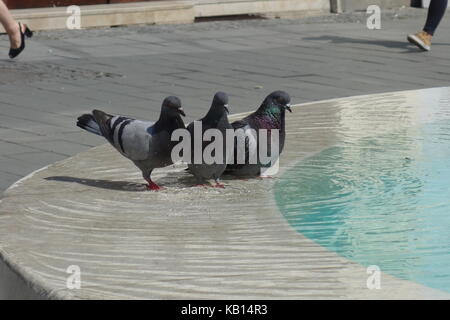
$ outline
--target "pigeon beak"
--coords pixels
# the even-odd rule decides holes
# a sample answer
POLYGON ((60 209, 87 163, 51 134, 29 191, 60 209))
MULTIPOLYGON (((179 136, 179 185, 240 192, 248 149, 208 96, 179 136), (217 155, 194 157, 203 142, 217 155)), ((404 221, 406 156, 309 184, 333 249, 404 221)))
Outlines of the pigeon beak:
POLYGON ((292 113, 291 106, 290 104, 286 104, 285 107, 288 111, 292 113))
POLYGON ((181 107, 177 109, 178 113, 179 113, 183 116, 186 116, 185 111, 184 113, 183 107, 182 109, 181 107))
POLYGON ((229 114, 229 111, 228 104, 225 104, 224 107, 227 113, 229 114))

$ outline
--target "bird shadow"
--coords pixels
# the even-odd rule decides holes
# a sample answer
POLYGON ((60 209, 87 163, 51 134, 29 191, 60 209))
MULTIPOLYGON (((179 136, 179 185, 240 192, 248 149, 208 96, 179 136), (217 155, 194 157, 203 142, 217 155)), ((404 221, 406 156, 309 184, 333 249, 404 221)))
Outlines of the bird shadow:
MULTIPOLYGON (((50 176, 50 177, 43 178, 48 181, 52 181, 70 183, 75 183, 91 187, 110 190, 134 192, 148 191, 146 183, 139 183, 127 181, 113 180, 97 179, 83 178, 68 176, 50 176)), ((187 169, 180 172, 168 172, 163 179, 158 181, 163 187, 186 188, 194 187, 198 185, 198 183, 194 176, 189 173, 187 169)), ((229 172, 225 172, 221 178, 222 181, 239 180, 244 181, 256 179, 259 177, 251 176, 236 176, 229 172)))
POLYGON ((77 183, 83 185, 104 189, 122 191, 128 191, 132 192, 141 191, 146 191, 148 187, 144 184, 127 181, 117 181, 98 179, 81 178, 66 176, 52 176, 44 178, 45 180, 50 181, 77 183))
MULTIPOLYGON (((43 178, 48 181, 53 181, 62 182, 75 183, 91 187, 99 188, 103 189, 120 191, 137 192, 148 191, 147 185, 144 183, 139 183, 127 181, 82 178, 67 176, 52 176, 43 178)), ((191 187, 196 184, 194 177, 189 175, 181 176, 180 178, 179 173, 167 173, 164 179, 159 181, 160 185, 164 187, 173 187, 180 188, 191 187)))
POLYGON ((318 41, 329 41, 336 44, 360 44, 377 46, 392 49, 406 49, 400 53, 418 53, 423 52, 414 45, 405 40, 406 41, 386 40, 376 40, 355 38, 339 36, 329 35, 314 37, 306 37, 305 40, 318 41))

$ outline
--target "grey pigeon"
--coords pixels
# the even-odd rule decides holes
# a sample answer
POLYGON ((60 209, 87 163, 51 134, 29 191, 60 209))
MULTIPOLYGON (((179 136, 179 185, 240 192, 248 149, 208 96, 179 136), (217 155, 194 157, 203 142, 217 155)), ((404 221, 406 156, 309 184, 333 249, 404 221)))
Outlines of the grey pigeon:
POLYGON ((171 152, 175 142, 171 142, 171 136, 173 131, 180 128, 186 128, 180 115, 185 115, 178 97, 171 96, 164 99, 162 105, 159 120, 155 122, 137 120, 123 116, 116 116, 110 115, 98 110, 93 110, 92 114, 85 114, 79 117, 77 122, 77 126, 92 133, 105 137, 116 150, 129 159, 142 171, 143 178, 148 182, 148 189, 153 190, 157 190, 161 188, 151 180, 151 174, 153 169, 167 166, 173 163, 171 156, 171 152))
MULTIPOLYGON (((280 155, 284 147, 285 135, 285 110, 292 112, 290 105, 290 97, 285 91, 275 91, 266 97, 259 108, 254 112, 241 120, 236 121, 232 123, 233 129, 243 129, 244 131, 248 129, 254 129, 257 134, 260 129, 268 129, 267 148, 270 156, 271 147, 270 130, 279 129, 279 153, 280 155)), ((247 135, 245 139, 245 162, 238 161, 237 145, 237 140, 235 140, 234 160, 227 167, 226 173, 241 176, 254 176, 263 174, 261 169, 271 166, 266 164, 261 163, 259 156, 260 143, 257 135, 247 135), (258 160, 254 163, 250 163, 249 159, 251 155, 258 160)))
MULTIPOLYGON (((196 177, 198 185, 204 184, 205 180, 213 179, 216 183, 215 187, 223 187, 223 185, 219 183, 219 179, 226 168, 227 155, 226 142, 226 129, 234 130, 228 120, 228 97, 226 93, 222 92, 217 92, 214 97, 210 108, 207 114, 202 119, 198 120, 202 126, 201 136, 195 133, 194 126, 194 122, 190 123, 187 128, 190 134, 191 140, 191 162, 188 166, 188 171, 196 177), (201 155, 208 145, 213 142, 207 141, 203 141, 202 137, 207 129, 217 129, 221 136, 223 143, 223 149, 220 161, 214 161, 211 165, 204 161, 202 156, 199 163, 195 163, 194 152, 195 141, 197 141, 201 147, 201 155)), ((216 155, 213 151, 212 156, 216 155)), ((216 157, 220 157, 218 153, 216 157)))

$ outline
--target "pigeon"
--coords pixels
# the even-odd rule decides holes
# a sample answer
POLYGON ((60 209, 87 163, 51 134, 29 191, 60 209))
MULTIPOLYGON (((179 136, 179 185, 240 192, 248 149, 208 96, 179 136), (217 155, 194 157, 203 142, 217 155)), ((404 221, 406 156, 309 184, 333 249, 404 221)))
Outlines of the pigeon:
POLYGON ((162 104, 159 120, 155 122, 145 121, 138 120, 123 116, 113 116, 99 110, 93 110, 91 114, 85 114, 79 117, 77 122, 77 126, 89 132, 105 137, 112 146, 124 156, 132 161, 142 172, 143 177, 148 183, 147 189, 151 190, 159 190, 160 188, 156 183, 151 180, 151 174, 153 169, 167 166, 172 164, 171 152, 174 144, 171 140, 171 136, 173 131, 180 128, 186 128, 180 115, 185 116, 184 110, 181 105, 180 99, 174 96, 170 96, 165 98, 162 104))
POLYGON ((262 164, 258 154, 260 147, 258 135, 260 129, 267 129, 267 145, 268 155, 270 155, 271 145, 270 129, 279 129, 279 151, 278 155, 280 155, 284 147, 285 135, 285 110, 292 112, 290 105, 290 97, 285 91, 274 91, 266 97, 259 108, 255 112, 240 120, 233 122, 232 126, 235 130, 242 129, 245 131, 249 129, 254 129, 254 134, 249 134, 245 136, 245 145, 241 144, 245 147, 245 161, 239 160, 237 147, 238 147, 237 139, 234 140, 234 153, 233 162, 228 165, 225 173, 240 176, 256 176, 263 175, 263 171, 271 164, 262 164), (256 161, 250 164, 251 155, 256 161))
MULTIPOLYGON (((191 160, 188 166, 188 171, 196 177, 198 185, 204 185, 205 180, 214 179, 215 183, 215 187, 224 187, 218 180, 226 168, 227 157, 226 138, 226 130, 234 130, 229 122, 227 114, 229 113, 228 104, 228 95, 223 92, 217 92, 214 97, 210 108, 207 114, 195 124, 195 122, 190 123, 187 128, 190 134, 191 142, 191 160), (217 129, 218 136, 222 139, 223 146, 222 155, 218 154, 216 155, 221 159, 216 159, 212 158, 211 161, 204 161, 207 159, 203 159, 203 154, 207 146, 215 142, 216 136, 210 141, 204 141, 203 135, 207 129, 217 129), (200 156, 197 162, 195 156, 195 145, 196 141, 199 147, 197 152, 201 152, 201 158, 200 156), (201 125, 201 131, 196 132, 195 127, 201 125)), ((212 157, 216 156, 215 151, 211 151, 211 155, 212 157)))

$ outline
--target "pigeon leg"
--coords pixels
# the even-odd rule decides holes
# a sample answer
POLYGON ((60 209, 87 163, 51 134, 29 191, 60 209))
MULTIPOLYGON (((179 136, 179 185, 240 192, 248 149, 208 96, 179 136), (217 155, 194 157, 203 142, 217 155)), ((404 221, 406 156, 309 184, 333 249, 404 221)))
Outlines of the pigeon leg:
POLYGON ((225 188, 225 185, 221 183, 220 182, 218 178, 214 179, 216 184, 213 186, 216 188, 225 188))
POLYGON ((204 180, 202 178, 196 177, 196 182, 198 182, 194 185, 192 186, 195 187, 208 187, 208 183, 207 185, 204 180))
POLYGON ((148 182, 149 183, 147 187, 149 191, 150 190, 155 191, 163 189, 155 183, 149 179, 148 182))
POLYGON ((151 175, 151 171, 148 175, 143 175, 144 179, 148 182, 147 189, 149 190, 156 191, 161 189, 161 187, 157 185, 157 184, 152 181, 150 175, 151 175))

